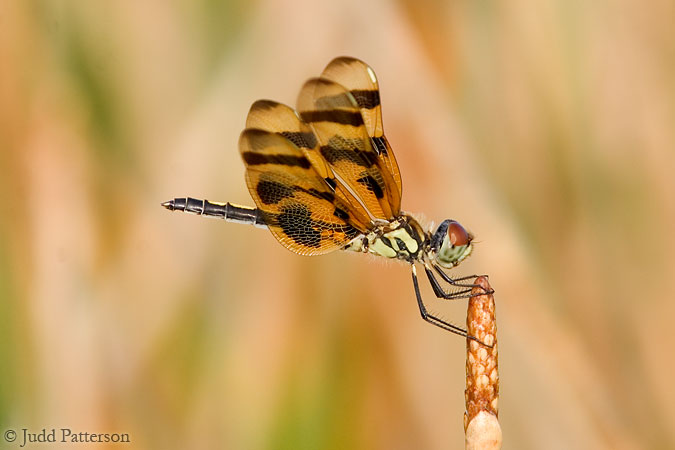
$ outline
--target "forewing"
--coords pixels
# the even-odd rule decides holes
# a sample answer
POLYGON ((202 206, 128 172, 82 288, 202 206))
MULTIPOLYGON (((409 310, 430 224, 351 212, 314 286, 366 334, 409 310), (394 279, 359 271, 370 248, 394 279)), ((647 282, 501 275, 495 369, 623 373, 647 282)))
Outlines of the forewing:
POLYGON ((316 255, 330 252, 343 247, 362 232, 353 225, 348 206, 338 198, 330 187, 318 174, 307 157, 292 141, 280 134, 256 128, 246 128, 240 137, 239 146, 241 154, 246 166, 246 179, 249 191, 259 209, 263 212, 265 221, 270 230, 280 243, 293 252, 304 255, 316 255))
POLYGON ((375 218, 389 220, 399 213, 400 205, 400 196, 392 176, 374 149, 358 104, 352 94, 344 86, 324 78, 315 78, 307 81, 300 92, 297 109, 301 119, 310 126, 318 140, 319 146, 317 150, 339 179, 345 183, 361 200, 364 205, 375 218))
POLYGON ((395 156, 390 147, 383 130, 382 116, 379 87, 375 73, 367 64, 360 60, 350 57, 338 57, 329 63, 320 77, 331 80, 343 86, 352 94, 359 106, 368 134, 372 139, 373 145, 384 165, 391 175, 397 187, 399 197, 398 202, 399 206, 392 205, 396 209, 400 208, 400 197, 402 193, 402 182, 398 165, 395 156))

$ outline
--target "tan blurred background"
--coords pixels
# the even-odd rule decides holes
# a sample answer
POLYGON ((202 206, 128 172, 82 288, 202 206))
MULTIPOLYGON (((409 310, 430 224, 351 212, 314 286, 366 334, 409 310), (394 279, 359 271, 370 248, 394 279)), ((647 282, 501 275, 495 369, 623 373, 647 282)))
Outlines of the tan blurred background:
MULTIPOLYGON (((284 250, 267 231, 167 212, 158 203, 184 195, 251 205, 236 145, 250 103, 261 97, 292 104, 304 79, 317 75, 334 56, 351 55, 369 62, 380 78, 386 132, 396 153, 404 179, 403 208, 437 223, 448 216, 464 223, 480 240, 474 255, 456 273, 487 273, 497 293, 501 380, 500 416, 506 449, 675 449, 675 233, 675 5, 668 1, 544 1, 276 1, 154 0, 113 2, 12 0, 0 3, 0 169, 0 424, 2 431, 67 427, 77 431, 130 433, 133 449, 450 449, 463 447, 464 341, 420 320, 407 267, 347 253, 305 259, 284 250)), ((442 304, 425 285, 423 293, 435 311, 461 325, 467 303, 442 304)))

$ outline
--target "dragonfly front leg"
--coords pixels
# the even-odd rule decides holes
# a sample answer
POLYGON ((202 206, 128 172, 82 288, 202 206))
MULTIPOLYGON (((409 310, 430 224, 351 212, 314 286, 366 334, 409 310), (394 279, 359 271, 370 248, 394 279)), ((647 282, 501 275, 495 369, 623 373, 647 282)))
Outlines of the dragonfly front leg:
POLYGON ((493 293, 495 291, 471 294, 472 290, 477 287, 483 289, 480 285, 472 283, 463 283, 463 281, 470 279, 474 279, 478 276, 476 275, 463 276, 458 278, 452 278, 436 265, 432 263, 432 267, 439 273, 445 282, 459 289, 452 292, 447 292, 441 287, 440 283, 433 272, 429 267, 428 263, 425 261, 425 271, 434 291, 435 295, 439 298, 446 299, 455 299, 470 298, 478 295, 489 294, 493 293))

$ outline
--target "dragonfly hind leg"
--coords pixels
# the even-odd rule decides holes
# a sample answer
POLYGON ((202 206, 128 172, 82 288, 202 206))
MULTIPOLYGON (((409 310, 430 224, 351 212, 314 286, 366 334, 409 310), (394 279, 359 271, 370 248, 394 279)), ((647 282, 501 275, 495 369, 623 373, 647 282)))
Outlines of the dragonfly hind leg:
MULTIPOLYGON (((443 329, 464 337, 467 337, 467 332, 465 329, 449 323, 429 313, 426 308, 422 299, 415 265, 412 263, 412 276, 415 293, 421 316, 426 321, 443 329)), ((476 340, 475 338, 469 336, 469 338, 476 340)))
MULTIPOLYGON (((426 321, 443 329, 466 338, 477 342, 487 347, 492 348, 492 346, 485 343, 473 336, 469 335, 466 330, 458 326, 452 324, 428 312, 422 299, 415 265, 411 264, 412 276, 415 293, 421 316, 426 321)), ((437 280, 433 278, 433 274, 429 269, 425 267, 427 271, 427 275, 431 274, 433 280, 432 287, 438 298, 449 298, 453 299, 468 298, 478 295, 484 294, 472 294, 470 289, 460 291, 454 294, 448 294, 444 292, 437 280)))

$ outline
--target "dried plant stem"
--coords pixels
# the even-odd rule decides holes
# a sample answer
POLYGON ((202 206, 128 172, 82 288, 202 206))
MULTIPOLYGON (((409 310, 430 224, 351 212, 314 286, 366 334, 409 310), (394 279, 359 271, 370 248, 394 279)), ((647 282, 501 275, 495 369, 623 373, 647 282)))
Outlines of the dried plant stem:
POLYGON ((486 277, 480 276, 474 282, 481 287, 474 288, 472 294, 476 296, 470 298, 468 307, 467 320, 467 330, 469 335, 492 347, 484 345, 471 339, 467 339, 466 380, 465 400, 466 404, 466 411, 464 415, 465 441, 465 448, 473 450, 494 449, 501 449, 502 435, 498 419, 498 407, 499 387, 497 329, 496 325, 494 296, 483 292, 493 292, 486 277))

